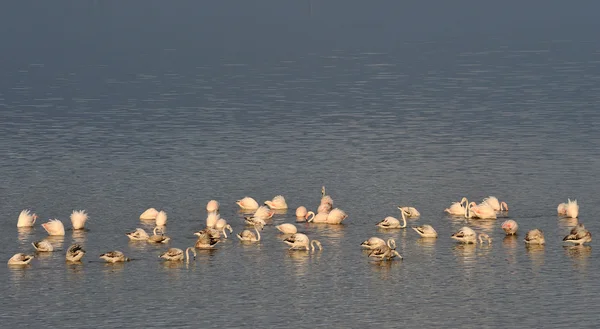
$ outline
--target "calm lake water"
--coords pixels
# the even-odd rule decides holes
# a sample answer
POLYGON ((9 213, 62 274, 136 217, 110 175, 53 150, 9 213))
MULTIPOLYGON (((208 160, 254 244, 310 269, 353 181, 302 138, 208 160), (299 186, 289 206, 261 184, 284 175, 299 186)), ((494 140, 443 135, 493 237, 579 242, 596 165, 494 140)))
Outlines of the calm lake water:
POLYGON ((597 218, 600 168, 600 75, 599 4, 577 5, 555 1, 540 5, 460 3, 428 5, 315 0, 311 1, 133 2, 3 3, 0 7, 0 37, 4 44, 0 66, 0 183, 1 242, 0 260, 7 261, 15 252, 32 252, 31 242, 48 236, 39 224, 50 218, 62 219, 68 229, 64 239, 51 239, 59 252, 38 255, 28 267, 0 266, 4 284, 0 306, 3 327, 113 328, 120 327, 399 327, 596 327, 600 302, 600 263, 595 241, 584 247, 565 247, 561 240, 578 221, 557 218, 555 206, 571 197, 581 204, 579 220, 596 236, 600 231, 597 218), (190 265, 161 262, 157 256, 170 247, 184 248, 195 243, 193 232, 204 227, 208 199, 220 200, 222 214, 238 234, 245 226, 235 201, 247 195, 263 201, 283 193, 291 209, 274 217, 272 223, 295 222, 294 209, 299 206, 318 207, 321 185, 349 215, 343 226, 298 223, 300 230, 323 243, 323 252, 289 251, 272 224, 264 228, 262 242, 248 245, 230 238, 211 251, 201 251, 190 265), (475 202, 493 194, 511 206, 507 216, 521 224, 518 237, 503 237, 501 221, 453 219, 442 210, 465 195, 475 202), (149 206, 168 211, 169 246, 129 242, 124 233, 139 227, 152 229, 137 218, 149 206), (436 241, 421 240, 413 230, 379 231, 374 225, 388 215, 398 217, 397 205, 413 205, 423 214, 409 225, 432 224, 440 235, 436 241), (394 237, 405 260, 382 263, 371 261, 358 245, 371 236, 394 237), (449 236, 465 224, 494 238, 491 246, 462 246, 449 236), (69 217, 72 209, 86 209, 91 216, 85 233, 72 232, 69 217), (28 207, 41 216, 33 230, 16 231, 18 212, 28 207), (76 241, 88 251, 81 265, 65 265, 64 251, 76 241), (546 233, 546 246, 527 248, 523 242, 525 231, 538 227, 546 233), (125 264, 107 265, 97 255, 116 248, 135 260, 125 264))

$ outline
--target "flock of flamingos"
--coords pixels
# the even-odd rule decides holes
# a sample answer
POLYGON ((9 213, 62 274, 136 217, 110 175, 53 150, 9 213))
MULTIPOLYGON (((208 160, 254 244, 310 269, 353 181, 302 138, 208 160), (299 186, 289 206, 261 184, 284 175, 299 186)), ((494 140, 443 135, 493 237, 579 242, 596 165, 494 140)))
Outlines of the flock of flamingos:
MULTIPOLYGON (((159 256, 168 261, 190 261, 189 251, 196 257, 196 249, 210 249, 227 237, 227 231, 233 232, 232 227, 219 214, 219 202, 211 199, 206 206, 208 214, 206 221, 206 228, 194 233, 198 237, 195 245, 184 250, 177 248, 170 248, 159 256)), ((272 217, 276 211, 288 209, 285 198, 279 195, 260 206, 252 197, 246 197, 236 202, 243 212, 251 215, 244 218, 248 226, 253 227, 254 231, 246 229, 236 235, 238 239, 248 242, 257 242, 261 240, 260 232, 272 217)), ((470 219, 496 219, 498 213, 509 211, 506 202, 500 202, 496 197, 490 196, 478 204, 464 198, 459 202, 455 202, 444 211, 451 215, 464 217, 470 219)), ((321 191, 321 200, 316 214, 303 206, 296 208, 296 217, 298 222, 306 221, 315 223, 340 224, 349 216, 340 208, 333 208, 333 199, 325 193, 325 186, 321 191)), ((167 223, 167 213, 151 208, 140 214, 140 220, 155 221, 155 227, 151 236, 142 227, 126 234, 130 239, 164 244, 169 242, 171 238, 165 235, 163 229, 167 223)), ((283 241, 292 249, 309 250, 322 249, 321 243, 298 231, 294 224, 286 223, 275 227, 287 236, 283 241)), ((369 256, 384 261, 403 258, 396 250, 395 240, 391 238, 386 241, 377 237, 372 237, 361 243, 361 247, 370 249, 369 256)), ((413 207, 399 207, 401 218, 387 217, 375 225, 383 229, 403 229, 407 227, 406 218, 420 217, 419 211, 413 207)), ((464 226, 450 237, 463 244, 491 243, 491 238, 485 233, 477 234, 473 229, 464 226)), ((562 241, 579 245, 592 242, 592 234, 579 222, 562 241)), ((578 201, 569 199, 566 203, 559 204, 557 210, 559 215, 577 219, 579 211, 578 201)), ((63 223, 57 219, 51 219, 41 225, 49 235, 66 235, 63 223)), ((66 262, 80 262, 86 252, 80 244, 72 244, 66 253, 66 262)), ((70 216, 73 230, 83 230, 88 217, 84 210, 75 210, 70 216)), ((29 210, 23 210, 19 215, 17 227, 33 227, 38 216, 29 210)), ((123 252, 116 250, 102 253, 99 257, 109 263, 130 261, 123 252)), ((534 229, 527 232, 524 241, 528 244, 545 244, 543 230, 534 229)), ((27 265, 33 260, 34 254, 17 253, 7 261, 9 265, 27 265)), ((422 237, 434 239, 438 237, 436 230, 428 224, 411 228, 422 237)), ((37 252, 53 252, 55 247, 46 239, 31 243, 37 252)), ((515 220, 507 220, 500 224, 506 235, 515 235, 519 227, 515 220)))

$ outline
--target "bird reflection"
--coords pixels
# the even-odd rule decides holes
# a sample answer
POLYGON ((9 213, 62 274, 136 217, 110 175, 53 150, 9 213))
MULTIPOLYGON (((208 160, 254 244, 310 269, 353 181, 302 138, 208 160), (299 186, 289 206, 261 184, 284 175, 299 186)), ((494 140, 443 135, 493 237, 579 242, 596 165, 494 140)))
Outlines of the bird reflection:
POLYGON ((578 219, 576 218, 563 217, 559 217, 559 218, 558 222, 560 227, 567 228, 571 228, 577 225, 578 223, 578 219))
POLYGON ((285 215, 287 213, 287 209, 270 209, 273 211, 274 215, 285 215))
POLYGON ((462 259, 465 263, 469 263, 474 261, 475 258, 476 246, 475 244, 457 244, 453 246, 453 251, 456 256, 462 259))
POLYGON ((527 244, 525 245, 527 253, 532 262, 534 266, 539 267, 543 265, 544 265, 544 261, 545 247, 544 245, 532 244, 527 244))
POLYGON ((28 269, 32 268, 30 263, 25 265, 8 265, 8 268, 11 274, 11 280, 16 284, 20 283, 20 282, 25 280, 28 275, 28 269))
POLYGON ((583 269, 587 268, 588 263, 588 259, 591 255, 592 247, 588 245, 576 245, 574 246, 563 246, 563 250, 564 249, 567 256, 571 258, 574 262, 574 267, 577 269, 583 269))
POLYGON ((129 240, 128 244, 131 249, 135 249, 141 251, 152 250, 156 249, 156 245, 154 244, 147 243, 147 241, 137 240, 129 240))
POLYGON ((125 262, 119 262, 111 263, 105 262, 107 263, 103 263, 104 269, 103 267, 103 272, 108 275, 110 275, 122 272, 125 266, 125 262))
POLYGON ((55 235, 51 235, 53 236, 46 236, 48 237, 44 238, 56 247, 57 246, 61 247, 64 242, 65 236, 55 235))
POLYGON ((378 273, 381 280, 391 280, 392 267, 398 267, 403 262, 394 261, 372 260, 371 262, 370 260, 371 267, 374 272, 378 273))
POLYGON ((32 234, 33 236, 34 230, 34 228, 32 227, 19 227, 17 228, 18 232, 18 237, 19 241, 23 242, 27 242, 29 239, 32 234))
POLYGON ((469 223, 471 226, 480 230, 483 230, 489 233, 493 230, 497 222, 496 220, 476 219, 472 220, 470 220, 469 223))
POLYGON ((87 237, 87 230, 73 230, 72 236, 73 242, 71 243, 76 244, 84 244, 87 237))
POLYGON ((82 277, 84 273, 84 267, 82 262, 65 262, 69 275, 73 276, 74 277, 82 277))

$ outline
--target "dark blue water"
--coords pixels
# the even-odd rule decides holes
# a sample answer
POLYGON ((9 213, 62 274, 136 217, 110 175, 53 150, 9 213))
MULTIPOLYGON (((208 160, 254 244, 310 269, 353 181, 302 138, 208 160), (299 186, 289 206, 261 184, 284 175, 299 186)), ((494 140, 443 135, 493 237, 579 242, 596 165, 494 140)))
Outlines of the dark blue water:
POLYGON ((42 227, 16 232, 18 213, 28 207, 41 216, 37 224, 59 217, 68 229, 64 239, 53 239, 57 252, 36 257, 28 268, 0 267, 5 284, 0 309, 3 325, 17 327, 279 327, 285 325, 299 327, 502 327, 511 326, 594 327, 597 321, 600 264, 591 246, 564 247, 561 240, 578 221, 557 218, 556 206, 570 197, 581 204, 579 220, 594 234, 600 230, 596 220, 599 166, 600 47, 596 3, 569 4, 557 1, 541 5, 473 2, 424 4, 311 1, 132 2, 8 3, 0 5, 0 39, 4 43, 0 68, 0 211, 3 215, 0 259, 8 260, 15 252, 32 252, 31 242, 47 237, 42 227), (295 222, 295 207, 317 208, 322 184, 349 217, 342 226, 299 224, 300 230, 324 244, 321 253, 289 252, 273 225, 265 227, 260 244, 242 244, 230 238, 188 265, 162 263, 157 256, 169 247, 193 246, 193 233, 204 226, 206 201, 219 199, 222 214, 238 233, 245 227, 235 201, 248 194, 261 202, 283 193, 291 209, 275 216, 272 223, 295 222), (446 216, 442 210, 465 195, 476 202, 491 194, 510 204, 508 216, 521 224, 517 238, 504 238, 501 221, 467 221, 446 216), (173 238, 167 247, 129 242, 124 233, 139 227, 152 228, 137 219, 148 206, 168 211, 167 234, 173 238), (423 241, 412 230, 378 231, 374 225, 386 216, 398 216, 396 205, 415 205, 423 215, 409 225, 432 224, 441 236, 436 241, 423 241), (383 264, 371 261, 358 245, 371 236, 395 237, 404 260, 383 264), (465 224, 494 238, 491 246, 460 246, 448 237, 465 224), (72 242, 82 243, 88 252, 82 265, 65 265, 64 252, 72 242), (73 209, 86 209, 91 216, 85 233, 71 232, 69 215, 73 209), (135 260, 126 264, 104 265, 97 255, 116 248, 135 260), (526 248, 522 240, 527 229, 544 229, 547 245, 526 248))

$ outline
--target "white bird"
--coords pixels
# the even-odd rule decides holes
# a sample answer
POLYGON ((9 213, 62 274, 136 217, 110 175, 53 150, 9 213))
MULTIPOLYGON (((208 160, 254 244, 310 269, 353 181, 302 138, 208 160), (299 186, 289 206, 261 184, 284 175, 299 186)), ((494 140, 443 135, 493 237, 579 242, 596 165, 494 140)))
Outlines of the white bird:
POLYGON ((420 226, 414 227, 412 227, 413 230, 418 233, 421 237, 426 238, 437 238, 438 234, 434 228, 431 225, 425 224, 420 226))
POLYGON ((54 250, 53 246, 49 241, 44 239, 44 240, 39 241, 35 242, 32 242, 32 244, 36 250, 36 251, 41 252, 51 252, 54 250))
POLYGON ((489 235, 485 233, 480 233, 478 236, 479 243, 482 245, 482 243, 483 245, 485 240, 488 244, 489 246, 492 242, 491 236, 490 238, 489 235))
POLYGON ((372 249, 370 250, 377 248, 386 244, 386 241, 380 238, 376 237, 372 237, 367 240, 366 240, 361 243, 361 247, 368 249, 372 249))
POLYGON ((568 235, 563 238, 563 241, 570 243, 572 243, 575 245, 581 245, 585 243, 588 243, 592 241, 592 237, 591 232, 590 232, 586 229, 585 228, 583 224, 579 224, 573 228, 568 235))
POLYGON ((398 207, 401 213, 401 217, 403 222, 401 225, 399 220, 393 217, 389 216, 384 219, 375 225, 379 227, 386 229, 400 229, 405 228, 407 227, 406 218, 406 212, 402 207, 398 207))
POLYGON ((84 211, 86 210, 73 210, 72 215, 71 213, 70 217, 72 224, 74 230, 77 230, 84 229, 85 224, 88 219, 88 214, 84 211))
POLYGON ((261 230, 263 229, 262 225, 258 224, 254 226, 255 232, 256 230, 256 235, 251 231, 249 230, 245 230, 238 234, 237 235, 238 238, 243 241, 256 242, 260 241, 261 238, 260 233, 258 229, 260 226, 261 230))
POLYGON ((35 213, 31 214, 30 210, 24 209, 26 210, 22 210, 18 218, 17 227, 33 227, 35 222, 38 217, 35 213))
POLYGON ((153 235, 147 238, 147 241, 151 243, 167 243, 170 239, 170 237, 164 235, 164 232, 162 228, 158 226, 156 226, 153 230, 153 235), (158 232, 156 231, 160 231, 160 235, 156 233, 158 232))
POLYGON ((420 212, 415 208, 413 207, 405 206, 403 207, 399 207, 402 209, 406 212, 406 216, 409 218, 419 217, 420 216, 420 212))
POLYGON ((315 251, 315 245, 322 251, 322 244, 317 240, 311 240, 304 234, 300 233, 296 233, 291 236, 285 239, 284 242, 290 246, 289 250, 296 249, 304 249, 308 251, 310 246, 311 251, 315 251))
POLYGON ((303 206, 299 206, 296 210, 296 212, 295 213, 297 218, 306 218, 308 212, 307 208, 303 206))
POLYGON ((34 257, 33 255, 27 255, 23 253, 17 253, 10 258, 8 262, 9 265, 25 265, 29 264, 34 257))
POLYGON ((156 217, 156 225, 159 226, 165 226, 167 222, 167 214, 165 211, 161 210, 162 211, 159 211, 156 217))
POLYGON ((194 247, 198 249, 212 249, 216 244, 220 242, 220 238, 216 235, 214 235, 209 229, 207 230, 203 230, 194 234, 198 236, 198 238, 194 247))
POLYGON ((104 253, 99 256, 99 258, 103 259, 107 262, 109 263, 124 262, 130 261, 130 259, 126 257, 125 256, 121 251, 115 250, 116 251, 111 251, 104 253))
POLYGON ((344 211, 338 208, 335 208, 328 213, 326 222, 329 224, 341 224, 348 216, 344 211))
POLYGON ((218 212, 219 210, 219 206, 220 206, 218 201, 214 200, 210 200, 207 204, 206 208, 207 212, 218 212))
POLYGON ((450 207, 445 209, 444 211, 452 215, 461 216, 465 215, 465 208, 468 204, 468 199, 465 197, 463 197, 460 202, 454 202, 450 207), (464 207, 463 205, 464 202, 464 207))
MULTIPOLYGON (((165 252, 158 257, 169 261, 182 261, 184 258, 184 252, 182 249, 176 248, 170 248, 165 252)), ((188 247, 185 251, 185 255, 186 263, 189 263, 189 251, 191 250, 193 254, 194 259, 195 259, 197 255, 194 247, 188 247)))
POLYGON ((297 227, 294 225, 289 223, 286 223, 278 225, 275 227, 281 232, 285 234, 292 234, 297 233, 297 227))
POLYGON ((387 242, 388 243, 373 249, 369 254, 369 257, 378 258, 381 260, 391 260, 396 256, 401 259, 403 258, 396 250, 396 244, 394 239, 390 238, 387 242))
POLYGON ((140 220, 155 220, 157 215, 158 215, 158 211, 154 208, 149 208, 143 212, 140 216, 140 220))
POLYGON ((542 230, 536 229, 535 229, 528 231, 524 240, 526 244, 536 244, 540 245, 545 244, 545 240, 544 235, 542 230))
POLYGON ((475 231, 470 228, 465 226, 466 227, 463 227, 458 231, 456 233, 452 234, 451 238, 463 243, 468 244, 476 244, 477 240, 477 236, 475 231))
POLYGON ((263 203, 270 207, 270 209, 279 210, 283 210, 288 209, 288 207, 285 198, 281 195, 276 195, 272 200, 268 200, 263 203))
POLYGON ((225 231, 227 229, 231 234, 233 231, 231 225, 229 225, 225 219, 221 218, 219 218, 216 223, 215 227, 218 231, 222 231, 225 238, 229 238, 228 237, 225 231))
POLYGON ((136 230, 131 232, 127 232, 126 234, 129 238, 131 240, 139 241, 143 241, 147 240, 150 236, 148 234, 144 229, 140 228, 136 228, 136 230))
POLYGON ((510 219, 505 221, 504 221, 501 226, 501 227, 504 231, 506 235, 515 235, 518 229, 518 225, 516 221, 510 219))
POLYGON ((482 203, 477 205, 473 202, 465 209, 465 217, 468 218, 491 219, 496 219, 497 217, 496 212, 490 205, 486 203, 482 203))
POLYGON ((493 196, 489 196, 483 200, 483 203, 486 203, 492 207, 496 212, 501 211, 508 211, 508 207, 505 201, 500 202, 497 198, 493 196))
POLYGON ((57 219, 50 219, 48 222, 41 224, 48 234, 48 235, 63 236, 65 235, 65 231, 63 223, 59 220, 57 219))
POLYGON ((249 224, 253 225, 257 223, 259 223, 263 225, 267 225, 265 221, 273 217, 274 212, 266 206, 260 206, 251 217, 245 217, 246 222, 249 224))
POLYGON ((258 202, 254 199, 246 196, 246 197, 236 201, 236 204, 243 210, 255 210, 259 208, 259 206, 258 202))
POLYGON ((72 244, 68 249, 66 253, 66 261, 71 262, 79 262, 86 252, 79 244, 72 244))
POLYGON ((220 218, 220 216, 218 213, 214 212, 209 212, 206 221, 206 227, 211 228, 215 228, 217 223, 220 218))
POLYGON ((307 219, 309 220, 306 221, 313 223, 327 223, 329 212, 318 212, 315 216, 313 212, 310 212, 308 213, 313 215, 307 219))

